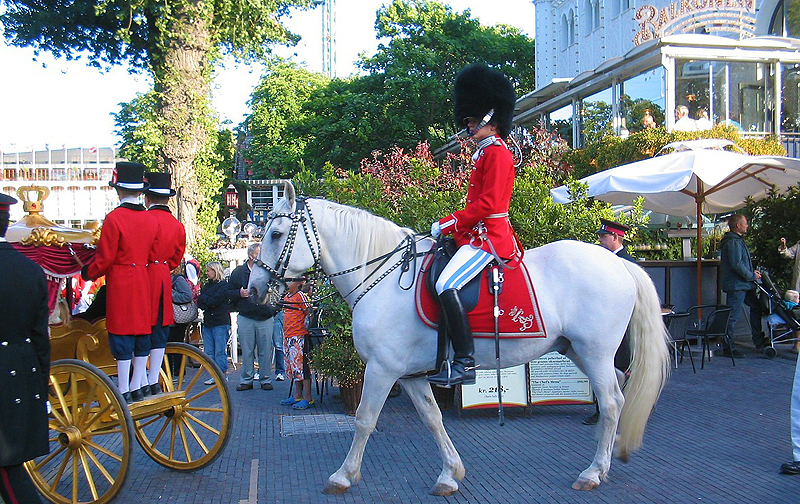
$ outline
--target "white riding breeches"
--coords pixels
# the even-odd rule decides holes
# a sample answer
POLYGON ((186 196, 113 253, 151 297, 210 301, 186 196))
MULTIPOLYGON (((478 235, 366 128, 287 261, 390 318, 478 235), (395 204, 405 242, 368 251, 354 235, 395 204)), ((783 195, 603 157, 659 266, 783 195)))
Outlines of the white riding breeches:
POLYGON ((491 254, 480 249, 467 244, 461 246, 450 260, 442 272, 436 283, 435 287, 438 294, 450 289, 460 289, 483 270, 495 257, 491 254))

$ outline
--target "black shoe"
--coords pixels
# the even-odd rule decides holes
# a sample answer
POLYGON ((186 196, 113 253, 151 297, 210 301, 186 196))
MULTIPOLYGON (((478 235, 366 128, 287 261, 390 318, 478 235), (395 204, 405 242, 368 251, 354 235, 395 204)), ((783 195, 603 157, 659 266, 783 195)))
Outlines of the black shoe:
POLYGON ((725 348, 722 351, 722 355, 728 357, 741 358, 739 359, 746 358, 746 354, 740 350, 739 350, 735 348, 731 349, 725 348))
POLYGON ((134 402, 138 402, 143 400, 144 399, 144 395, 141 388, 136 390, 130 391, 130 394, 134 402))
POLYGON ((795 461, 791 462, 785 463, 781 465, 781 473, 785 474, 794 475, 800 474, 800 461, 795 461))
POLYGON ((127 405, 128 404, 129 405, 133 403, 133 399, 131 395, 131 392, 126 392, 121 394, 127 405))
POLYGON ((148 387, 150 392, 152 395, 156 395, 162 393, 162 389, 159 383, 155 383, 157 384, 153 384, 148 387))
POLYGON ((151 387, 148 385, 144 385, 146 386, 141 387, 140 391, 141 391, 144 397, 147 397, 151 395, 151 387))
POLYGON ((237 392, 238 391, 250 390, 254 388, 252 383, 246 384, 248 383, 240 383, 236 388, 237 392))
POLYGON ((265 384, 261 384, 261 389, 266 391, 273 390, 274 388, 272 384, 270 383, 263 383, 265 384))
POLYGON ((596 413, 592 415, 583 419, 582 423, 585 425, 595 425, 598 423, 599 417, 599 413, 596 413))
POLYGON ((474 359, 470 357, 457 358, 448 366, 445 364, 440 372, 427 378, 430 383, 447 387, 455 385, 471 385, 475 384, 475 370, 474 359))

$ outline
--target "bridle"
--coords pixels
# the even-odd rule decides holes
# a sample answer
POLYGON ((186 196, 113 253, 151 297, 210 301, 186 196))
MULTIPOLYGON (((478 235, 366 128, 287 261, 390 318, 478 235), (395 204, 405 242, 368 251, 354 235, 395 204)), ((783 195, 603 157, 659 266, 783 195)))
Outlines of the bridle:
MULTIPOLYGON (((408 290, 414 286, 414 277, 407 286, 402 286, 402 279, 405 273, 412 269, 416 272, 416 260, 426 253, 416 251, 416 244, 423 239, 424 235, 408 235, 391 251, 361 264, 335 273, 327 274, 322 269, 320 259, 321 244, 315 220, 304 196, 297 196, 295 210, 289 213, 270 212, 267 217, 270 221, 279 218, 287 218, 292 221, 283 247, 274 267, 263 262, 259 257, 254 260, 255 265, 266 270, 270 275, 268 290, 277 284, 286 284, 293 281, 309 280, 307 276, 299 277, 289 277, 285 276, 293 250, 297 242, 298 229, 302 228, 304 234, 313 258, 313 264, 310 269, 311 275, 312 293, 317 283, 322 283, 335 277, 349 274, 376 263, 380 263, 367 276, 342 298, 346 299, 368 282, 396 253, 403 251, 400 259, 378 276, 358 295, 353 303, 353 308, 375 286, 397 268, 401 268, 398 284, 402 290, 408 290)), ((331 293, 311 300, 313 305, 335 293, 331 293)))

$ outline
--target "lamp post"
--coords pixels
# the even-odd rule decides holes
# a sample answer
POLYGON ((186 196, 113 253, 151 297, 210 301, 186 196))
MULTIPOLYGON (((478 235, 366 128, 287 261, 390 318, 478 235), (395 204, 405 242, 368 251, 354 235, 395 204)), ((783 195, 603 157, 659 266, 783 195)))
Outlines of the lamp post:
POLYGON ((226 205, 228 209, 234 211, 238 209, 239 205, 239 194, 237 189, 233 184, 229 184, 226 190, 225 197, 226 205))
POLYGON ((226 205, 229 210, 230 216, 222 222, 222 231, 228 238, 232 246, 234 246, 239 233, 241 230, 241 224, 235 215, 239 205, 238 191, 234 185, 230 184, 226 190, 225 197, 226 205))

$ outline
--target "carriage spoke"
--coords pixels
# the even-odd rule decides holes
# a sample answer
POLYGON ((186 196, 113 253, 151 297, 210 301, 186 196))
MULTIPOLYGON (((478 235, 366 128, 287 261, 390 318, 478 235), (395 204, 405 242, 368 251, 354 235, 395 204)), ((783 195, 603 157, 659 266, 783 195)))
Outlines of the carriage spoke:
POLYGON ((115 453, 95 443, 90 440, 84 440, 84 443, 110 457, 119 462, 122 462, 123 458, 122 455, 118 455, 115 453))
MULTIPOLYGON (((220 433, 220 431, 212 427, 199 419, 193 415, 189 414, 190 413, 185 413, 185 416, 189 418, 198 424, 214 434, 218 436, 220 433)), ((187 421, 187 426, 189 426, 188 422, 187 421)))
POLYGON ((51 492, 55 492, 55 489, 59 484, 62 477, 67 464, 71 457, 71 451, 67 451, 52 482, 50 489, 51 492))
POLYGON ((165 419, 165 421, 161 428, 157 434, 152 444, 157 445, 161 437, 170 423, 170 419, 165 419))
POLYGON ((153 418, 149 420, 146 422, 139 424, 138 427, 140 430, 145 428, 154 423, 163 417, 164 417, 164 413, 160 413, 153 418))
POLYGON ((78 425, 78 418, 79 408, 80 402, 78 398, 78 377, 77 373, 70 373, 70 388, 71 404, 72 408, 71 411, 71 415, 72 421, 74 425, 78 425))
POLYGON ((85 450, 87 455, 91 458, 95 465, 108 482, 112 485, 114 484, 114 479, 101 463, 94 453, 90 449, 86 448, 85 450))
POLYGON ((208 449, 200 438, 196 431, 194 429, 188 422, 189 421, 184 420, 183 425, 185 425, 185 428, 188 429, 192 436, 199 445, 205 454, 209 453, 208 449))
POLYGON ((87 421, 81 429, 82 432, 88 431, 97 420, 106 412, 114 406, 109 402, 95 413, 92 415, 91 419, 87 421))
POLYGON ((57 409, 53 406, 51 409, 51 413, 53 416, 54 420, 58 422, 57 428, 52 429, 55 430, 60 431, 59 427, 63 429, 63 428, 70 425, 64 417, 59 413, 57 409))
MULTIPOLYGON (((201 372, 197 372, 189 383, 184 390, 188 395, 188 393, 194 386, 200 377, 202 373, 201 372)), ((209 388, 205 390, 208 391, 212 389, 213 388, 209 388)))
POLYGON ((85 474, 86 480, 89 486, 94 501, 98 499, 97 489, 90 469, 88 463, 86 459, 85 450, 83 447, 79 447, 78 451, 80 458, 81 465, 85 474))
POLYGON ((171 433, 170 437, 169 456, 170 459, 174 459, 174 448, 176 436, 175 437, 176 431, 176 422, 171 422, 171 433))
POLYGON ((72 464, 72 502, 77 504, 78 490, 78 458, 76 454, 73 454, 72 459, 73 463, 72 464))
POLYGON ((225 410, 222 408, 198 407, 194 407, 188 406, 184 408, 184 411, 208 412, 219 413, 221 413, 225 410))
POLYGON ((178 379, 178 387, 182 384, 185 377, 186 366, 187 362, 187 354, 186 356, 185 354, 181 356, 181 360, 179 368, 178 379))
POLYGON ((181 437, 182 443, 184 450, 186 456, 187 462, 191 462, 192 458, 189 450, 186 433, 184 431, 184 426, 183 422, 178 424, 178 429, 181 437))
POLYGON ((97 382, 93 382, 83 402, 84 408, 80 409, 80 414, 76 416, 75 424, 81 428, 81 430, 88 427, 88 425, 83 427, 83 423, 88 415, 90 414, 91 409, 89 407, 95 399, 98 386, 97 382))
MULTIPOLYGON (((61 387, 55 379, 51 379, 52 385, 57 397, 60 408, 63 413, 64 425, 72 425, 72 417, 69 410, 69 406, 66 401, 63 394, 61 387)), ((52 410, 54 412, 57 410, 53 407, 52 410)))
MULTIPOLYGON (((184 400, 184 404, 192 403, 191 402, 215 390, 217 388, 213 387, 209 387, 188 399, 184 400)), ((193 384, 196 379, 197 379, 197 375, 193 381, 193 384)), ((189 389, 187 387, 187 393, 189 389)))
MULTIPOLYGON (((51 453, 41 461, 35 465, 36 470, 40 470, 40 469, 67 448, 64 446, 59 446, 59 448, 51 453)), ((56 439, 50 441, 58 440, 56 439)))
POLYGON ((122 428, 120 427, 118 428, 113 429, 98 431, 94 431, 91 433, 92 437, 100 436, 104 435, 117 434, 122 433, 122 428))

